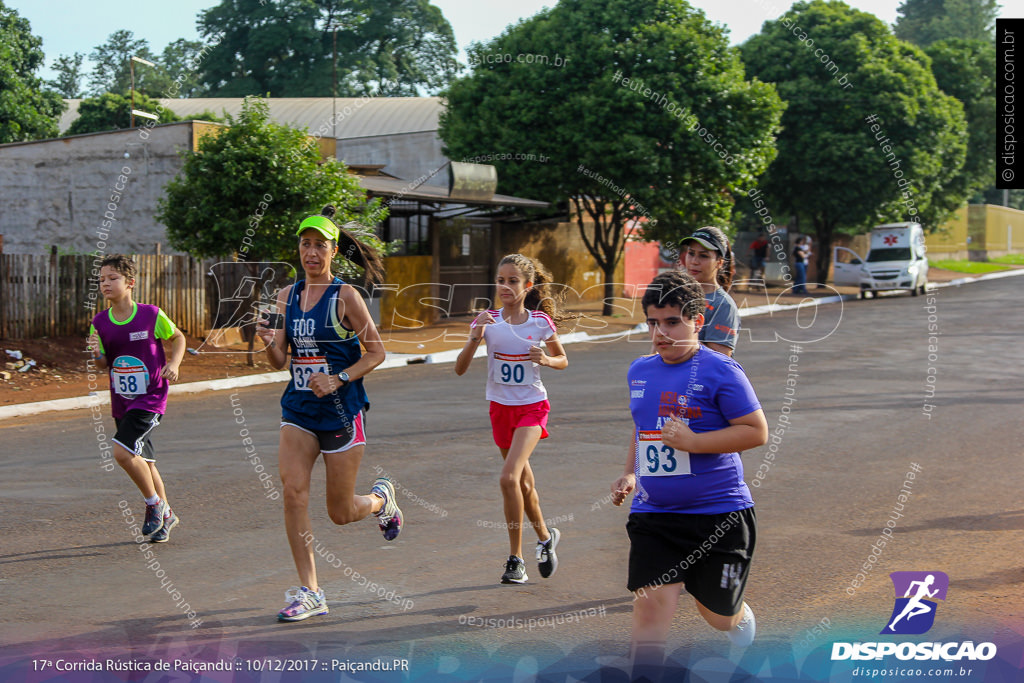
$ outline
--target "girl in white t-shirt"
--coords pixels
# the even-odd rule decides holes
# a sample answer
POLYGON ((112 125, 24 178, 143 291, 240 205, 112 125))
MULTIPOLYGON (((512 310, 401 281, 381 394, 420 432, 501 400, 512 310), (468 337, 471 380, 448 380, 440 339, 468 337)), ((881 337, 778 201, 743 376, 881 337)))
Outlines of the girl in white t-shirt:
POLYGON ((565 352, 557 336, 555 320, 558 315, 554 299, 547 289, 552 277, 541 264, 520 254, 510 254, 499 261, 496 279, 496 298, 502 308, 482 312, 471 325, 469 337, 455 364, 456 375, 466 372, 481 341, 487 340, 488 368, 486 396, 489 401, 493 435, 504 461, 500 481, 511 552, 500 582, 522 584, 528 580, 522 549, 522 531, 524 512, 538 536, 536 555, 541 576, 548 579, 558 566, 555 550, 561 536, 557 528, 547 528, 542 515, 529 458, 540 439, 547 437, 546 423, 550 407, 539 371, 541 367, 564 369, 569 364, 565 352))

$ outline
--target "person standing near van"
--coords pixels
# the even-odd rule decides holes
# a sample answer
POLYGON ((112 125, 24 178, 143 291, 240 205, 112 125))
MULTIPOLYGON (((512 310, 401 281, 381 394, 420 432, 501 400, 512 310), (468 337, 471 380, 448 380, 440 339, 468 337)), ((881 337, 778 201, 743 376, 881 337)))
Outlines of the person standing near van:
POLYGON ((794 265, 794 284, 792 292, 799 294, 807 294, 806 284, 807 278, 807 265, 811 254, 809 238, 803 236, 799 236, 796 241, 792 254, 794 265))

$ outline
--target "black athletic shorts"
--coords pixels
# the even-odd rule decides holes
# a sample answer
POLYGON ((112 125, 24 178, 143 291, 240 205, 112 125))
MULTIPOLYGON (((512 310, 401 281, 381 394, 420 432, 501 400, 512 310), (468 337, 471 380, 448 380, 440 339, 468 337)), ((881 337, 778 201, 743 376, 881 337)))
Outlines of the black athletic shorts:
POLYGON ((717 514, 630 513, 626 527, 630 540, 628 587, 630 591, 681 582, 695 599, 717 615, 732 616, 739 612, 756 540, 756 518, 753 507, 732 512, 717 514))
POLYGON ((148 462, 155 462, 155 453, 149 437, 150 432, 159 424, 162 416, 156 413, 139 409, 127 410, 121 418, 114 418, 117 430, 113 438, 114 442, 120 445, 130 452, 141 457, 148 462))
POLYGON ((353 420, 346 421, 343 427, 336 431, 329 431, 313 430, 282 418, 281 427, 288 425, 311 435, 317 439, 321 453, 327 454, 345 452, 356 446, 367 444, 364 429, 364 414, 362 410, 353 420))

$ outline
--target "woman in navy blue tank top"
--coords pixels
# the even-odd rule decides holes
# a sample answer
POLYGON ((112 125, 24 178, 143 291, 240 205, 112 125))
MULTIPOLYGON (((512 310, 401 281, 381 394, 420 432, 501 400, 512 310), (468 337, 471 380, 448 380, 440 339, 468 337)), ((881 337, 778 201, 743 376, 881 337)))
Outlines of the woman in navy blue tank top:
POLYGON ((282 483, 286 533, 301 585, 286 592, 287 606, 277 614, 280 621, 297 621, 329 612, 324 594, 318 585, 313 552, 314 540, 308 511, 311 471, 318 457, 323 454, 327 479, 327 509, 332 522, 342 526, 375 514, 385 539, 393 540, 401 530, 403 516, 397 505, 394 486, 386 477, 377 479, 368 495, 355 495, 355 484, 366 441, 362 417, 369 404, 361 379, 385 359, 385 348, 359 291, 331 273, 331 263, 339 251, 339 239, 346 243, 345 257, 366 269, 367 281, 379 281, 382 263, 374 250, 360 243, 331 220, 335 209, 329 206, 321 214, 304 219, 297 230, 299 255, 304 278, 278 292, 277 311, 284 319, 283 329, 270 329, 262 319, 257 333, 264 342, 269 363, 278 370, 288 364, 292 376, 282 398, 282 415, 278 459, 282 483))

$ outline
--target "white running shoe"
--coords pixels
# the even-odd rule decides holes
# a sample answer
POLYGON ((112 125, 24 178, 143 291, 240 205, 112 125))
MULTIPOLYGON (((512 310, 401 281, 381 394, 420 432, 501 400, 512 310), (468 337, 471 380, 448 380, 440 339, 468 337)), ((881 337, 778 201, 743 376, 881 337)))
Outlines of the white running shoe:
POLYGON ((730 630, 725 633, 734 645, 745 648, 751 644, 754 638, 756 630, 756 624, 754 615, 748 604, 744 603, 744 615, 740 622, 730 630))

